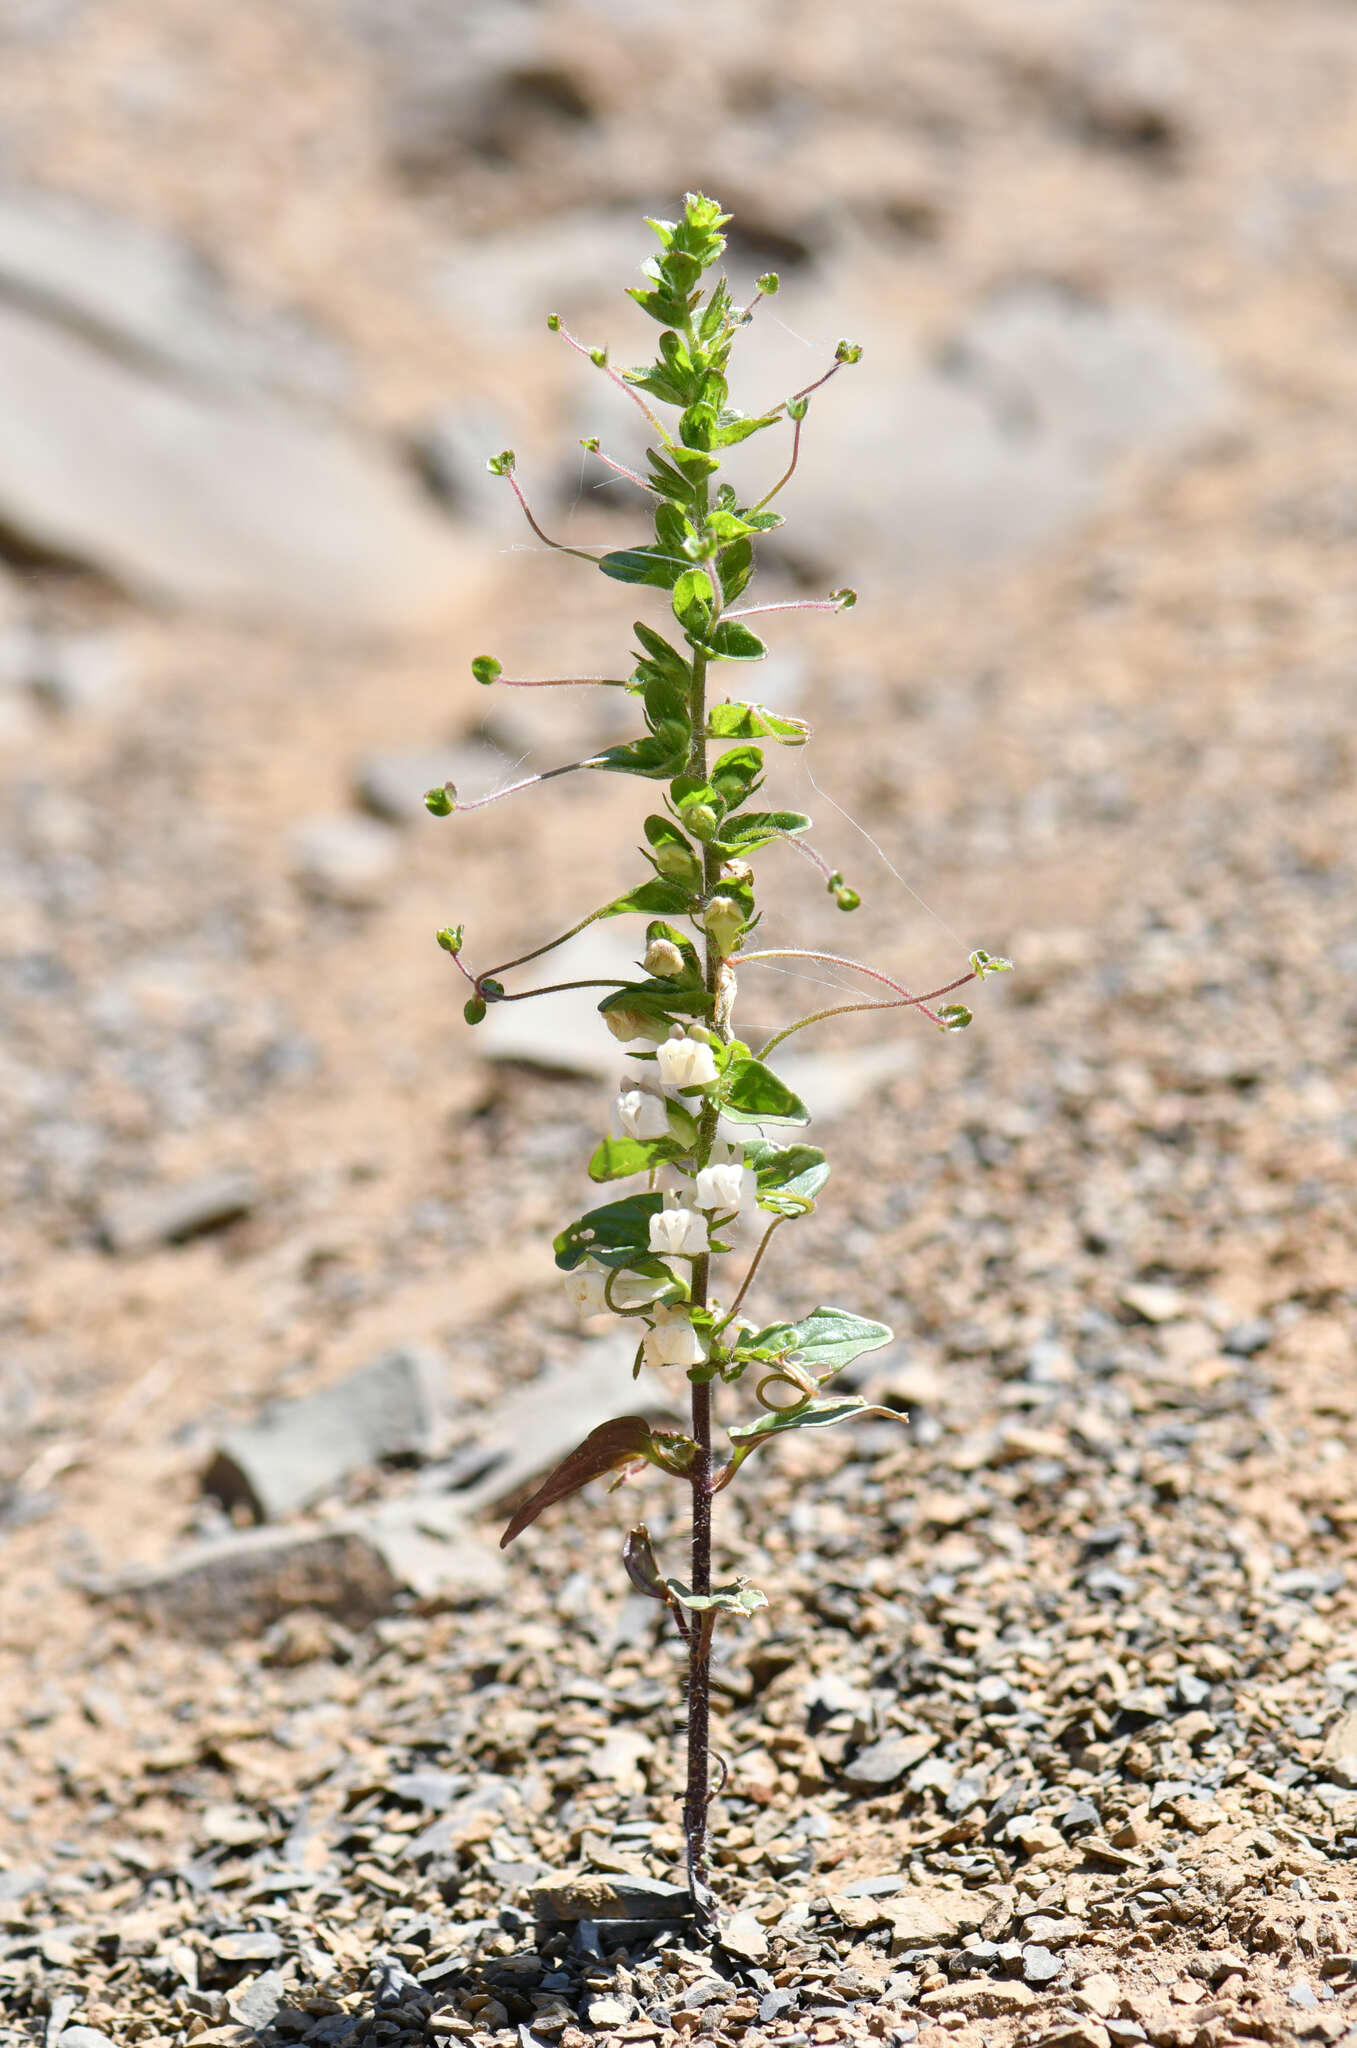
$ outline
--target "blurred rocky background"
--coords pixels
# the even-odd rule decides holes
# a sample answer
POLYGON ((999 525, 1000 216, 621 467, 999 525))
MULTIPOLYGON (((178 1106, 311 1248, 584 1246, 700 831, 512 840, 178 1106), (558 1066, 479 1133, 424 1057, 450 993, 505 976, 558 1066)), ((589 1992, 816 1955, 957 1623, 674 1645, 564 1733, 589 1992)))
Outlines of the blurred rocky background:
MULTIPOLYGON (((1234 2038, 1339 2040, 1357 1940, 1347 1859, 1357 1840, 1357 1646, 1352 1595, 1357 1009, 1353 755, 1357 605, 1357 14, 1341 0, 743 0, 701 11, 666 0, 5 0, 0 9, 0 1772, 0 2040, 397 2040, 737 2039, 952 2038, 1217 2048, 1234 2038), (774 778, 865 897, 852 923, 771 862, 768 931, 941 982, 978 943, 1018 959, 962 1039, 856 1018, 807 1047, 803 1076, 837 1169, 818 1220, 766 1262, 757 1306, 792 1311, 824 1298, 890 1317, 901 1339, 861 1384, 909 1417, 771 1459, 726 1519, 727 1560, 766 1583, 773 1605, 724 1665, 723 1895, 742 1923, 724 1961, 647 1943, 676 1861, 674 1659, 613 1564, 627 1515, 677 1546, 682 1525, 658 1485, 553 1512, 502 1564, 490 1517, 587 1425, 638 1399, 604 1331, 575 1331, 549 1265, 618 1065, 583 1011, 533 1005, 469 1034, 435 928, 463 920, 478 964, 534 944, 631 879, 643 791, 582 774, 468 820, 429 820, 420 793, 448 776, 471 796, 619 737, 615 704, 479 690, 474 653, 519 674, 617 673, 637 596, 539 548, 484 458, 508 444, 546 529, 578 544, 641 537, 641 508, 578 444, 635 456, 638 414, 543 324, 544 315, 639 362, 654 332, 621 292, 686 187, 733 210, 732 283, 781 272, 738 357, 736 399, 755 409, 819 374, 841 334, 865 351, 814 403, 763 596, 857 586, 851 618, 787 620, 754 692, 818 728, 774 778), (618 1903, 568 1888, 580 1867, 640 1887, 618 1903)), ((808 991, 749 972, 744 1014, 771 1027, 808 991)), ((767 437, 741 452, 750 478, 781 466, 767 437)))

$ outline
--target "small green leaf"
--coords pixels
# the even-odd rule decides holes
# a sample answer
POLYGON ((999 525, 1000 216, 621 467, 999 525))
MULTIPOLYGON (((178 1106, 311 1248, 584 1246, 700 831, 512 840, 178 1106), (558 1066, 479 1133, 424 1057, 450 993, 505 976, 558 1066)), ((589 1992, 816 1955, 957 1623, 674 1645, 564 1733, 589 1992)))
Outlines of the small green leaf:
POLYGON ((762 705, 742 702, 722 702, 708 708, 708 734, 715 738, 736 737, 759 738, 769 737, 782 744, 801 745, 809 739, 812 730, 807 722, 774 714, 762 705))
POLYGON ((608 1137, 601 1141, 590 1160, 587 1171, 591 1180, 600 1183, 632 1177, 681 1156, 686 1148, 671 1138, 644 1140, 608 1137))
POLYGON ((692 900, 692 891, 677 881, 657 876, 610 902, 599 915, 605 917, 638 912, 650 916, 664 916, 672 914, 686 914, 692 900))
POLYGON ((957 1031, 967 1028, 973 1020, 972 1012, 964 1004, 956 1003, 940 1007, 937 1014, 942 1028, 947 1031, 957 1031))
POLYGON ((668 780, 680 772, 687 761, 690 729, 685 723, 670 720, 654 734, 633 742, 604 749, 590 758, 587 766, 608 771, 635 774, 649 779, 668 780))
POLYGON ((763 659, 767 652, 766 646, 742 621, 728 619, 720 622, 705 643, 709 653, 719 660, 752 661, 763 659))
POLYGON ((797 1125, 809 1122, 809 1114, 802 1102, 772 1070, 756 1059, 746 1058, 731 1063, 724 1078, 720 1097, 723 1114, 735 1121, 797 1125))
POLYGON ((1002 956, 993 956, 982 949, 977 949, 971 954, 969 965, 981 981, 989 975, 1014 971, 1012 961, 1002 956))
POLYGON ((714 445, 721 447, 733 445, 776 423, 781 415, 775 413, 763 416, 749 417, 729 410, 718 415, 714 445))
POLYGON ((672 680, 684 684, 690 683, 691 675, 689 664, 671 644, 644 622, 636 621, 632 627, 646 655, 660 673, 672 680))
POLYGON ((611 1268, 622 1268, 649 1254, 649 1219, 663 1207, 663 1194, 649 1191, 628 1196, 584 1215, 553 1239, 557 1267, 568 1272, 590 1257, 611 1268))
POLYGON ((893 1334, 888 1326, 841 1309, 819 1306, 799 1322, 771 1326, 741 1342, 739 1350, 772 1358, 793 1356, 820 1378, 836 1372, 864 1353, 877 1349, 890 1342, 893 1334))
POLYGON ((773 510, 762 510, 748 509, 741 512, 740 516, 753 532, 767 532, 776 530, 784 524, 783 515, 773 510))
POLYGON ((753 572, 754 558, 749 537, 742 537, 724 547, 719 557, 718 571, 725 599, 728 604, 739 597, 747 585, 753 572))
POLYGON ((711 581, 702 570, 689 568, 679 575, 673 587, 672 606, 675 616, 688 635, 699 640, 709 628, 715 601, 711 581))
POLYGON ((610 552, 600 559, 598 566, 605 575, 621 582, 671 589, 687 565, 681 557, 676 558, 655 547, 640 547, 610 552))
POLYGON ((474 1026, 483 1021, 487 1013, 487 1005, 483 1000, 477 997, 472 997, 465 1003, 463 1011, 464 1019, 467 1024, 474 1026))
POLYGON ((722 826, 719 843, 721 849, 733 855, 743 856, 774 841, 799 835, 810 829, 812 819, 798 812, 743 812, 726 818, 722 826))
POLYGON ((757 746, 745 745, 728 750, 719 757, 710 772, 710 781, 725 808, 734 809, 746 801, 761 784, 764 761, 763 754, 757 746))
POLYGON ((717 413, 711 405, 699 402, 688 407, 681 416, 679 423, 679 434, 685 448, 705 452, 710 451, 714 444, 717 430, 717 413))
POLYGON ((744 1144, 744 1161, 756 1174, 758 1206, 774 1214, 794 1215, 806 1212, 828 1179, 830 1170, 822 1150, 800 1143, 782 1149, 766 1141, 755 1141, 744 1144))
POLYGON ((642 287, 630 287, 627 293, 648 315, 663 327, 672 327, 684 322, 688 310, 686 304, 668 292, 659 290, 647 290, 642 287))
POLYGON ((793 1406, 768 1412, 749 1423, 730 1425, 727 1433, 736 1447, 734 1462, 737 1466, 763 1443, 776 1436, 800 1429, 830 1427, 844 1421, 869 1416, 887 1416, 902 1420, 896 1411, 870 1406, 856 1395, 828 1398, 811 1398, 793 1406))
POLYGON ((766 1595, 759 1589, 752 1586, 741 1576, 732 1581, 713 1587, 707 1595, 695 1595, 687 1582, 671 1577, 663 1581, 668 1593, 677 1604, 694 1612, 721 1611, 747 1616, 768 1605, 766 1595))

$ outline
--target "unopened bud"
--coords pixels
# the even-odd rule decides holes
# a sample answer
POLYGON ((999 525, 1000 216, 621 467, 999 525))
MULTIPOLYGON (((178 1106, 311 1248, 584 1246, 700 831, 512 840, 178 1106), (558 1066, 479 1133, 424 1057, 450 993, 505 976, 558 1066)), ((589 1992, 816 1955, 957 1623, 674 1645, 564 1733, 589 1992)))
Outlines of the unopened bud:
POLYGON ((436 935, 438 945, 449 954, 455 957, 461 952, 463 941, 463 927, 459 926, 451 928, 444 928, 438 931, 436 935))
POLYGON ((787 402, 787 417, 794 422, 800 422, 806 415, 809 405, 809 399, 805 397, 794 397, 787 402))
POLYGON ((836 870, 830 877, 828 883, 828 892, 834 896, 837 907, 844 911, 852 911, 860 906, 861 898, 857 891, 845 883, 843 875, 836 870))
POLYGON ((778 274, 774 272, 769 272, 759 277, 757 281, 757 289, 760 294, 768 296, 776 295, 779 289, 780 281, 778 274))
POLYGON ((720 822, 714 808, 705 804, 696 804, 685 808, 682 815, 685 825, 699 841, 708 842, 716 836, 720 822))
POLYGON ((546 324, 549 330, 554 333, 559 331, 561 326, 560 316, 553 312, 546 315, 546 324))
POLYGON ((602 1012, 605 1023, 614 1036, 623 1044, 644 1041, 657 1045, 667 1039, 669 1030, 669 1019, 655 1017, 642 1010, 621 1006, 614 1006, 602 1012))
POLYGON ((487 468, 493 475, 506 476, 513 474, 516 458, 513 450, 505 450, 487 460, 487 468))
POLYGON ((589 350, 589 357, 594 366, 602 369, 607 367, 608 361, 608 351, 606 347, 596 347, 589 350))
POLYGON ((694 887, 701 886, 701 865, 688 848, 673 841, 661 843, 654 851, 653 859, 658 872, 666 879, 694 887))
POLYGON ((490 685, 496 680, 502 671, 500 663, 493 657, 482 655, 473 659, 471 666, 473 677, 476 682, 483 685, 490 685))
POLYGON ((847 340, 841 339, 836 346, 835 355, 835 362, 847 365, 853 365, 859 362, 863 353, 862 346, 847 340))
POLYGON ((672 979, 677 977, 683 972, 684 960, 680 949, 670 940, 658 938, 651 941, 645 952, 643 963, 647 973, 655 977, 672 979))
POLYGON ((424 802, 427 809, 433 816, 448 816, 456 810, 456 786, 449 782, 429 790, 424 794, 424 802))
POLYGON ((471 997, 464 1006, 463 1014, 467 1025, 477 1025, 484 1019, 487 1013, 487 1007, 484 1001, 477 997, 471 997))
POLYGON ((704 927, 718 947, 723 957, 728 957, 733 951, 744 928, 745 918, 739 906, 730 898, 718 895, 710 898, 703 913, 704 927))
POLYGON ((600 436, 581 437, 580 445, 587 453, 598 453, 600 446, 600 436))

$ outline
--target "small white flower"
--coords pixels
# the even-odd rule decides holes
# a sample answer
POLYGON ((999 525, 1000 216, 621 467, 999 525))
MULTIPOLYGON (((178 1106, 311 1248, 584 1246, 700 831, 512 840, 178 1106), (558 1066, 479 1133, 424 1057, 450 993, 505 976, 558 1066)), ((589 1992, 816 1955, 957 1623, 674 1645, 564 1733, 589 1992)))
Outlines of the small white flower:
POLYGON ((698 1256, 709 1250, 707 1219, 697 1211, 679 1206, 675 1195, 666 1195, 664 1208, 649 1219, 649 1250, 660 1255, 698 1256))
POLYGON ((607 1276, 604 1270, 591 1261, 586 1261, 563 1276, 566 1294, 572 1306, 579 1314, 595 1314, 605 1309, 604 1288, 607 1276))
POLYGON ((717 1079, 717 1071, 712 1047, 705 1041, 680 1035, 668 1038, 658 1045, 656 1054, 661 1084, 666 1087, 679 1089, 692 1086, 706 1086, 717 1079))
POLYGON ((660 1307, 655 1308, 653 1327, 648 1330, 643 1342, 645 1361, 652 1366, 674 1366, 689 1367, 703 1362, 708 1354, 702 1337, 692 1324, 686 1309, 660 1307))
POLYGON ((615 1102, 616 1120, 623 1136, 644 1141, 668 1136, 668 1120, 663 1099, 640 1084, 624 1085, 615 1102))
POLYGON ((697 1174, 695 1202, 698 1208, 705 1211, 735 1211, 746 1215, 756 1207, 757 1181, 754 1171, 744 1165, 732 1148, 725 1147, 725 1158, 715 1158, 697 1174))

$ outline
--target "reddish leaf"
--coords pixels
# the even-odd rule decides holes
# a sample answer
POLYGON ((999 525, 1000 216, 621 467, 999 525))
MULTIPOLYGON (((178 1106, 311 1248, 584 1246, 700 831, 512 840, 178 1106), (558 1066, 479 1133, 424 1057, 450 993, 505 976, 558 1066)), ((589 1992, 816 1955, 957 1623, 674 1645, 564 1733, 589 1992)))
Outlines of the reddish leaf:
POLYGON ((649 1459, 653 1443, 652 1430, 643 1417, 633 1415, 616 1418, 597 1427, 557 1465, 537 1491, 516 1511, 501 1539, 500 1548, 504 1548, 548 1507, 576 1492, 593 1479, 640 1459, 649 1459))

